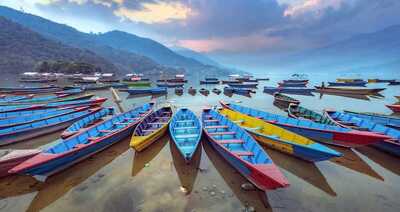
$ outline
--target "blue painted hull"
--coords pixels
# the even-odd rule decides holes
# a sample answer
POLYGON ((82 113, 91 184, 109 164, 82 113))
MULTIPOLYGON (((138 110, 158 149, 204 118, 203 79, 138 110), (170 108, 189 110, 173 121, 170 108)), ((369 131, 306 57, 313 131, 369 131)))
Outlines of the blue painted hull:
POLYGON ((103 150, 121 140, 131 135, 134 128, 133 127, 120 133, 116 135, 103 140, 95 145, 88 146, 88 147, 76 152, 65 155, 65 157, 61 157, 57 159, 49 161, 33 168, 25 170, 21 173, 32 175, 41 175, 48 176, 63 170, 80 161, 87 158, 96 153, 103 150))
POLYGON ((364 87, 366 86, 367 82, 361 81, 363 82, 328 82, 328 85, 331 86, 349 86, 364 87))

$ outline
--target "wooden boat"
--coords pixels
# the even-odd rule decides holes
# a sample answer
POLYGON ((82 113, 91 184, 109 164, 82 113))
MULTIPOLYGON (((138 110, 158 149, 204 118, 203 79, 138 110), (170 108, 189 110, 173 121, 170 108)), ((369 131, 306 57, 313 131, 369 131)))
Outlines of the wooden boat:
POLYGON ((222 92, 221 90, 217 88, 213 88, 212 91, 214 93, 218 95, 222 92))
POLYGON ((56 117, 63 116, 68 114, 77 112, 77 111, 89 109, 89 106, 86 106, 82 107, 72 107, 60 108, 60 109, 45 113, 37 114, 29 116, 25 116, 17 117, 6 119, 1 119, 0 122, 0 129, 18 126, 18 125, 22 125, 31 123, 56 117))
POLYGON ((1 101, 0 99, 0 106, 9 105, 17 105, 36 104, 46 103, 57 102, 64 102, 71 101, 86 100, 90 99, 95 95, 93 94, 89 94, 77 96, 72 96, 69 94, 62 94, 60 95, 53 95, 38 97, 34 97, 29 99, 25 99, 14 101, 1 101))
POLYGON ((64 86, 64 90, 56 92, 53 94, 60 95, 67 94, 74 95, 79 94, 84 92, 84 90, 83 90, 79 87, 74 87, 76 86, 70 87, 66 86, 65 88, 64 86))
POLYGON ((107 99, 108 98, 95 98, 97 99, 85 100, 70 101, 62 102, 54 102, 45 104, 21 105, 0 106, 0 113, 4 113, 20 111, 32 110, 43 109, 53 108, 71 106, 89 106, 89 105, 93 106, 97 105, 99 106, 104 103, 107 99))
POLYGON ((183 95, 184 89, 181 87, 177 87, 179 88, 175 88, 175 94, 179 96, 183 95))
POLYGON ((397 80, 393 79, 368 79, 368 81, 367 79, 368 83, 389 83, 397 80))
POLYGON ((371 121, 353 116, 350 114, 341 113, 333 110, 326 110, 325 115, 340 126, 351 129, 355 129, 372 132, 388 136, 390 138, 384 139, 374 145, 374 147, 381 149, 397 156, 400 156, 400 131, 371 121))
POLYGON ((50 85, 51 86, 46 86, 30 87, 0 87, 0 91, 4 91, 17 92, 26 92, 38 90, 45 90, 55 88, 59 88, 58 86, 50 85))
POLYGON ((190 87, 188 90, 188 93, 192 95, 195 95, 196 93, 197 92, 195 88, 190 87))
POLYGON ((385 135, 381 135, 374 133, 350 129, 337 126, 322 124, 307 120, 303 119, 302 120, 278 115, 235 104, 228 104, 221 101, 221 105, 226 108, 251 116, 261 119, 267 122, 281 127, 288 130, 306 137, 315 141, 322 142, 333 145, 345 147, 354 147, 368 145, 378 142, 385 139, 391 138, 385 135))
POLYGON ((143 119, 138 125, 135 129, 131 139, 130 146, 134 148, 135 150, 139 152, 143 150, 149 146, 158 139, 164 135, 168 128, 168 125, 171 119, 173 113, 171 107, 162 107, 162 108, 150 114, 143 119))
POLYGON ((274 96, 274 101, 273 103, 285 109, 287 109, 289 106, 289 104, 296 104, 296 105, 300 104, 300 101, 289 96, 287 96, 283 94, 279 93, 275 93, 274 96))
POLYGON ((120 114, 113 117, 73 136, 72 136, 65 140, 60 140, 53 145, 43 150, 42 152, 11 169, 9 172, 12 173, 26 174, 34 176, 49 176, 67 168, 78 162, 87 158, 103 150, 129 136, 136 125, 143 119, 144 115, 149 113, 152 108, 152 104, 146 104, 142 106, 131 110, 125 113, 120 114))
POLYGON ((393 111, 395 113, 400 113, 400 105, 394 104, 392 105, 386 105, 386 107, 387 107, 393 111))
POLYGON ((49 93, 53 93, 61 90, 61 88, 57 86, 46 86, 42 87, 6 87, 0 88, 0 93, 14 94, 17 95, 36 94, 49 93))
POLYGON ((84 91, 99 90, 103 90, 108 89, 112 86, 109 84, 88 84, 86 85, 82 85, 81 87, 84 91))
POLYGON ((244 83, 238 84, 240 83, 228 83, 228 86, 235 88, 257 88, 258 84, 259 83, 244 83))
POLYGON ((244 88, 228 87, 224 87, 224 92, 229 93, 234 93, 244 95, 251 95, 249 94, 254 92, 250 89, 244 88))
POLYGON ((0 113, 0 120, 6 119, 10 119, 18 117, 22 117, 20 118, 32 116, 39 114, 46 113, 50 113, 58 110, 61 109, 56 107, 54 108, 41 109, 23 110, 18 111, 6 112, 0 113))
POLYGON ((210 91, 204 88, 202 88, 198 91, 205 96, 208 96, 210 92, 210 91))
POLYGON ((327 87, 315 86, 316 90, 316 92, 326 93, 341 94, 346 94, 365 95, 372 95, 377 94, 382 91, 386 89, 384 88, 372 88, 374 89, 362 88, 358 89, 354 88, 337 88, 327 87))
POLYGON ((362 112, 346 111, 345 109, 344 113, 359 118, 363 119, 389 127, 394 128, 399 130, 400 128, 400 117, 398 117, 387 115, 376 113, 362 112))
POLYGON ((128 88, 128 85, 123 83, 112 83, 111 86, 113 88, 128 88))
POLYGON ((0 178, 4 177, 9 175, 8 171, 19 164, 36 155, 40 153, 40 149, 30 149, 26 150, 0 150, 0 178))
POLYGON ((258 188, 264 191, 290 186, 287 180, 261 146, 244 130, 231 121, 215 111, 207 109, 202 112, 202 119, 203 129, 212 147, 232 166, 258 188))
POLYGON ((114 115, 114 108, 103 108, 97 112, 79 120, 70 126, 62 133, 60 137, 64 139, 65 139, 80 132, 85 130, 89 127, 101 121, 106 117, 109 116, 114 115))
POLYGON ((357 78, 359 79, 355 78, 337 78, 336 81, 339 82, 354 82, 365 81, 363 79, 357 78))
POLYGON ((46 78, 40 79, 42 78, 36 79, 30 79, 24 78, 26 79, 20 79, 17 81, 24 83, 47 83, 56 82, 59 80, 56 78, 46 78))
POLYGON ((301 88, 281 87, 277 87, 265 86, 263 92, 266 93, 273 94, 277 92, 281 93, 290 94, 304 95, 308 95, 313 96, 312 92, 316 91, 315 90, 314 88, 301 88))
POLYGON ((395 97, 399 102, 400 100, 400 96, 395 96, 395 97))
POLYGON ((184 83, 157 83, 157 85, 158 87, 169 88, 183 87, 184 85, 184 83))
POLYGON ((130 87, 149 87, 151 86, 151 82, 149 81, 122 81, 122 83, 128 85, 130 87))
POLYGON ((200 84, 219 84, 220 83, 219 80, 200 80, 200 84))
POLYGON ((246 82, 255 83, 259 81, 258 79, 244 78, 237 78, 235 79, 242 82, 246 82))
POLYGON ((244 82, 237 80, 221 80, 221 83, 224 84, 241 84, 244 82))
POLYGON ((167 90, 167 88, 161 88, 156 87, 152 88, 138 88, 132 89, 134 88, 126 89, 122 89, 119 91, 124 91, 129 93, 130 95, 147 94, 164 94, 168 93, 167 90))
POLYGON ((30 123, 2 129, 0 129, 0 146, 7 145, 22 141, 44 135, 52 133, 66 128, 76 121, 94 113, 102 108, 92 108, 94 109, 78 110, 75 112, 64 115, 51 118, 30 123))
POLYGON ((391 81, 393 82, 389 82, 388 86, 389 84, 389 86, 400 85, 400 81, 391 81))
POLYGON ((278 82, 278 86, 281 87, 306 87, 308 82, 299 82, 293 83, 295 82, 290 83, 286 82, 287 83, 282 82, 278 82))
POLYGON ((206 77, 205 80, 208 81, 218 81, 218 78, 208 77, 206 77))
POLYGON ((365 87, 367 83, 366 81, 355 81, 353 82, 328 82, 328 86, 337 87, 347 86, 352 87, 350 86, 357 87, 365 87))
POLYGON ((290 79, 288 80, 283 80, 283 83, 307 83, 310 81, 306 79, 290 79))
POLYGON ((183 109, 178 110, 171 120, 169 127, 169 131, 173 141, 178 149, 180 153, 187 163, 191 161, 194 153, 199 145, 202 133, 202 126, 200 121, 193 112, 186 108, 181 108, 183 109))
POLYGON ((321 144, 315 142, 307 138, 289 131, 283 128, 267 123, 262 120, 224 108, 217 111, 233 122, 237 123, 241 127, 245 129, 259 142, 271 148, 302 159, 307 161, 314 162, 327 160, 333 157, 340 157, 342 154, 321 144))
POLYGON ((288 116, 292 118, 301 119, 307 119, 313 121, 317 123, 329 125, 336 125, 336 123, 331 120, 323 115, 314 111, 311 110, 304 107, 302 107, 297 104, 290 104, 288 108, 288 116))
POLYGON ((256 78, 257 81, 269 81, 271 79, 267 78, 256 78))

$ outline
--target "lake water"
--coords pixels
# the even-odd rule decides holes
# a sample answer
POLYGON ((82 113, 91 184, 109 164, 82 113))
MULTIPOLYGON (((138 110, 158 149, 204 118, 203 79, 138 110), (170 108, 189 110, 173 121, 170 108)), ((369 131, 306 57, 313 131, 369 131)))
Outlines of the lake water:
MULTIPOLYGON (((266 192, 256 190, 245 191, 240 186, 248 182, 218 155, 204 139, 191 165, 186 165, 167 135, 141 153, 135 153, 129 146, 128 138, 64 171, 49 178, 44 183, 27 176, 13 176, 0 179, 0 211, 55 211, 59 212, 84 211, 228 211, 295 211, 400 211, 400 159, 370 147, 351 149, 334 148, 344 154, 344 157, 316 163, 309 163, 270 149, 265 149, 292 185, 287 188, 266 192)), ((273 105, 273 96, 261 92, 264 85, 274 86, 277 81, 288 77, 283 74, 269 75, 272 81, 262 82, 257 91, 251 98, 238 95, 228 96, 211 93, 207 97, 198 93, 194 96, 188 95, 186 89, 184 95, 176 96, 172 88, 168 95, 157 98, 158 104, 170 103, 177 107, 187 107, 200 114, 202 108, 217 105, 219 100, 240 102, 244 105, 279 114, 286 114, 273 105)), ((292 95, 301 101, 303 106, 319 111, 329 108, 376 112, 391 114, 384 104, 391 104, 396 102, 394 95, 400 95, 399 86, 393 86, 382 92, 385 97, 352 98, 328 95, 302 96, 292 95)), ((48 143, 58 138, 59 132, 51 135, 16 144, 5 148, 34 148, 48 143)), ((123 103, 123 108, 127 109, 150 101, 151 97, 126 98, 126 93, 120 93, 123 103)), ((319 84, 324 79, 334 79, 327 75, 312 75, 311 84, 319 84)), ((111 98, 111 91, 94 92, 99 96, 111 98)), ((369 87, 386 87, 386 84, 370 84, 369 87)), ((105 106, 115 106, 112 101, 107 101, 105 106)), ((210 89, 215 86, 202 86, 210 89)))

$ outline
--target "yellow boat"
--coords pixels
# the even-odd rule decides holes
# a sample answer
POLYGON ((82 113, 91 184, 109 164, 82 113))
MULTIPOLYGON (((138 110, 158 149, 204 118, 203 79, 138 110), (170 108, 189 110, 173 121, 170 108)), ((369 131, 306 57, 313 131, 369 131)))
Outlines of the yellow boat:
POLYGON ((342 154, 321 144, 315 142, 307 138, 274 125, 257 118, 246 115, 238 112, 224 108, 219 110, 219 113, 225 116, 229 119, 248 131, 254 138, 262 144, 290 155, 298 157, 304 160, 313 162, 327 160, 333 157, 340 157, 342 154))
POLYGON ((171 119, 173 113, 171 107, 162 107, 162 108, 152 113, 147 116, 139 123, 135 129, 131 139, 130 146, 139 152, 143 150, 149 146, 164 135, 168 128, 169 123, 171 119))

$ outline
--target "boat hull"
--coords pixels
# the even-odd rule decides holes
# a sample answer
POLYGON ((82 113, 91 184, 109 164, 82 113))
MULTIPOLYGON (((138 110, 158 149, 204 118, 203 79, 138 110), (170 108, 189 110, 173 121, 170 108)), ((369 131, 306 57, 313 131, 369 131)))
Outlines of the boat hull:
POLYGON ((316 86, 315 85, 317 93, 318 92, 325 93, 342 94, 346 94, 365 95, 371 95, 375 94, 375 95, 384 90, 385 90, 385 88, 367 89, 368 88, 364 89, 339 88, 333 88, 316 86))
POLYGON ((13 150, 15 151, 8 153, 14 155, 11 157, 8 156, 10 155, 6 155, 5 157, 0 158, 0 177, 4 177, 10 175, 9 170, 23 162, 32 157, 40 153, 40 150, 36 149, 32 150, 13 150))
MULTIPOLYGON (((283 185, 276 183, 276 181, 267 176, 259 171, 260 170, 255 169, 244 162, 227 151, 222 147, 215 143, 218 141, 213 141, 213 139, 207 136, 210 141, 211 145, 219 154, 223 158, 234 168, 243 176, 247 178, 254 185, 261 190, 265 191, 273 189, 281 188, 283 185)), ((271 169, 270 174, 275 174, 277 167, 273 164, 264 165, 266 169, 271 169)))
POLYGON ((391 141, 380 141, 372 146, 378 149, 389 153, 395 156, 396 156, 400 157, 400 144, 399 142, 391 141))
POLYGON ((317 162, 327 160, 333 157, 337 157, 339 155, 335 155, 313 150, 302 145, 297 145, 285 142, 285 143, 281 141, 274 139, 255 133, 251 132, 253 131, 248 131, 257 141, 264 145, 268 146, 268 147, 282 152, 287 154, 301 159, 306 161, 313 162, 317 162))

